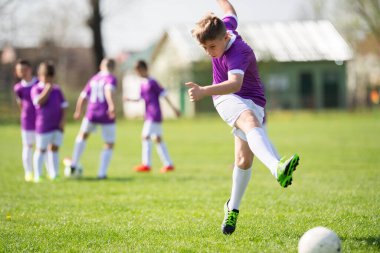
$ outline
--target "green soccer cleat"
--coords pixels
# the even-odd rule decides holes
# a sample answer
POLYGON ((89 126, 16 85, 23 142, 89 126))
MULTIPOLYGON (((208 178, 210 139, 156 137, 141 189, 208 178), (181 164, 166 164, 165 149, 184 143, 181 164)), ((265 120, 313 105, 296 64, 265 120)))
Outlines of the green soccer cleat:
POLYGON ((235 231, 237 219, 238 218, 239 210, 233 209, 234 210, 229 210, 228 205, 229 200, 225 203, 224 208, 225 215, 224 218, 222 225, 222 230, 223 234, 228 235, 230 235, 235 231))
POLYGON ((299 163, 299 155, 295 154, 287 160, 285 160, 285 157, 281 158, 277 170, 277 180, 281 186, 285 188, 292 183, 292 175, 299 163))

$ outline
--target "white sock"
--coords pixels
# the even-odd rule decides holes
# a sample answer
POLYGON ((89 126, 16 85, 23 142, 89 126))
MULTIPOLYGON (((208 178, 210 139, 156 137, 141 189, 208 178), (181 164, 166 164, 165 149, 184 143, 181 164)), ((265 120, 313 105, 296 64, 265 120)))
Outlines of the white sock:
POLYGON ((48 157, 48 165, 50 178, 55 178, 59 173, 59 155, 57 151, 48 151, 47 155, 48 157))
POLYGON ((34 176, 35 180, 38 180, 42 173, 42 168, 44 160, 45 152, 42 152, 38 150, 37 149, 34 153, 33 159, 34 167, 34 176))
POLYGON ((27 173, 32 173, 33 171, 33 148, 29 146, 25 145, 22 150, 22 156, 23 166, 26 174, 27 173))
POLYGON ((86 140, 83 139, 79 137, 77 137, 73 153, 72 158, 72 163, 71 165, 75 167, 78 165, 80 158, 85 148, 86 144, 86 140))
POLYGON ((113 149, 110 149, 106 148, 105 150, 104 148, 101 154, 101 158, 99 170, 98 175, 100 177, 106 176, 107 174, 107 169, 111 159, 113 151, 113 149))
POLYGON ((271 147, 270 141, 269 140, 265 132, 262 128, 255 127, 246 134, 249 146, 254 155, 269 169, 274 177, 277 178, 277 165, 278 167, 279 160, 274 153, 271 147))
POLYGON ((162 141, 158 143, 157 144, 157 151, 162 162, 165 166, 171 166, 172 164, 172 162, 169 155, 168 151, 164 142, 162 141))
POLYGON ((142 164, 144 165, 151 166, 151 155, 152 143, 150 139, 146 140, 144 139, 142 143, 142 164))
MULTIPOLYGON (((277 151, 273 144, 270 140, 269 137, 268 138, 273 154, 275 154, 276 157, 279 161, 281 158, 281 157, 277 151)), ((265 132, 267 136, 268 136, 267 131, 267 129, 265 125, 263 125, 262 128, 265 132)))
POLYGON ((230 200, 228 204, 229 209, 232 210, 234 209, 239 210, 240 203, 243 196, 250 180, 252 172, 252 168, 245 170, 239 168, 235 165, 233 173, 233 180, 230 200))
POLYGON ((44 162, 45 164, 45 168, 48 175, 52 174, 51 173, 50 171, 52 168, 52 166, 49 161, 49 152, 50 152, 52 151, 47 151, 46 155, 45 156, 44 162))

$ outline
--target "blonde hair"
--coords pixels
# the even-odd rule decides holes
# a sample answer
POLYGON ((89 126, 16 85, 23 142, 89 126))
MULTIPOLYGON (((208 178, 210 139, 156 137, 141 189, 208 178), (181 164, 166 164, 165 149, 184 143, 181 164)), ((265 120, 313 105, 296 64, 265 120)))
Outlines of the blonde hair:
POLYGON ((218 18, 218 17, 211 13, 202 18, 199 22, 197 22, 195 27, 193 28, 191 32, 193 36, 194 37, 203 45, 206 41, 218 39, 222 38, 226 33, 226 28, 222 20, 218 18))

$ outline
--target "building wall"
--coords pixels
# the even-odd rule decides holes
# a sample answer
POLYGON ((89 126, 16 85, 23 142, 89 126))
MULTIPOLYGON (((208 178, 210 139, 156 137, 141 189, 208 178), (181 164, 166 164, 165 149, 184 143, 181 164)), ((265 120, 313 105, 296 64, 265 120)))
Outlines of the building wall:
POLYGON ((263 63, 259 63, 259 70, 261 78, 266 90, 266 95, 268 100, 267 107, 271 109, 299 109, 304 108, 311 109, 334 108, 344 108, 347 104, 346 67, 345 63, 325 62, 284 63, 273 62, 263 63))

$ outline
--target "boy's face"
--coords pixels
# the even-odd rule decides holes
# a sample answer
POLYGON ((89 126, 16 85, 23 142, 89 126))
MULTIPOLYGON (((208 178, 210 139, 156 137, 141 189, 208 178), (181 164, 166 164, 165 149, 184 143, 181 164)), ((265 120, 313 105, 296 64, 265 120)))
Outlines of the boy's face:
POLYGON ((138 76, 143 77, 145 77, 147 74, 147 70, 144 69, 139 67, 136 67, 135 70, 138 75, 138 76))
POLYGON ((21 79, 25 79, 29 77, 31 75, 31 71, 30 67, 29 67, 26 65, 21 64, 17 64, 15 68, 15 72, 17 77, 21 79))
POLYGON ((225 36, 219 39, 211 40, 206 41, 205 43, 201 44, 202 46, 205 50, 207 54, 213 58, 217 58, 221 57, 224 53, 224 52, 229 40, 229 36, 226 34, 225 36))

